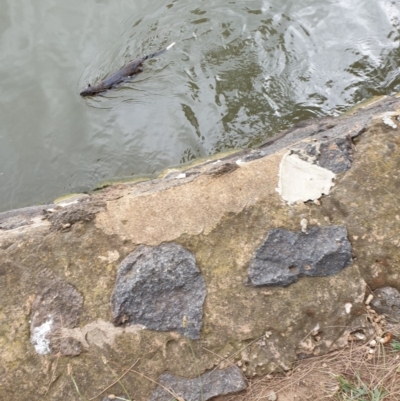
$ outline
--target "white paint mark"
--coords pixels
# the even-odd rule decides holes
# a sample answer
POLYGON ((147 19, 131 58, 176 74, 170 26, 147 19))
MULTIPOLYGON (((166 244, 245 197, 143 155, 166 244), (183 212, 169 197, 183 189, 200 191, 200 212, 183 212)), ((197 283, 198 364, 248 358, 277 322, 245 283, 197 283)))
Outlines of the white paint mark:
POLYGON ((347 314, 350 314, 350 312, 352 308, 353 305, 350 303, 346 303, 345 306, 345 310, 347 314))
POLYGON ((175 42, 171 43, 168 47, 167 45, 166 50, 168 50, 174 46, 175 44, 175 42))
POLYGON ((319 198, 324 194, 328 194, 333 185, 333 180, 336 176, 333 172, 329 170, 302 160, 296 155, 289 152, 283 156, 280 164, 279 179, 277 191, 285 201, 289 203, 304 202, 311 200, 315 200, 319 198))
POLYGON ((397 126, 393 121, 389 115, 385 115, 382 119, 383 122, 387 125, 394 129, 398 128, 397 127, 397 126))
POLYGON ((34 328, 31 337, 31 342, 35 349, 38 354, 44 355, 50 353, 50 341, 46 338, 47 334, 51 332, 51 328, 53 323, 53 319, 51 318, 39 326, 34 328))

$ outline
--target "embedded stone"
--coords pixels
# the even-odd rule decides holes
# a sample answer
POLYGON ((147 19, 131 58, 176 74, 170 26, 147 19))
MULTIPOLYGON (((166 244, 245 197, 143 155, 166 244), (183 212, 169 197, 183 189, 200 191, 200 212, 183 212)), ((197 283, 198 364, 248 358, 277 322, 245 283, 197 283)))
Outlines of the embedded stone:
POLYGON ((387 317, 392 319, 396 321, 400 321, 400 292, 396 289, 392 287, 384 287, 378 289, 374 291, 374 297, 370 303, 371 306, 377 313, 386 315, 387 317))
POLYGON ((344 172, 350 169, 352 165, 353 157, 353 146, 350 136, 336 138, 331 141, 325 141, 320 144, 319 152, 318 163, 321 167, 326 168, 337 174, 344 172))
POLYGON ((172 399, 182 399, 186 401, 206 401, 214 397, 238 392, 246 389, 247 385, 240 371, 237 367, 233 366, 224 370, 212 370, 205 373, 199 377, 192 379, 187 379, 174 376, 169 373, 162 374, 157 381, 160 385, 154 390, 148 401, 169 401, 172 399), (169 393, 166 389, 170 389, 169 393))
POLYGON ((297 281, 302 276, 328 276, 336 274, 350 264, 352 248, 347 238, 347 229, 343 226, 334 226, 320 227, 316 226, 310 228, 305 232, 300 231, 296 232, 278 228, 270 230, 265 240, 257 250, 249 266, 249 282, 255 286, 271 286, 276 285, 287 286, 297 281))
POLYGON ((62 330, 76 327, 79 323, 83 302, 83 298, 79 292, 69 284, 63 281, 56 279, 44 288, 40 295, 36 296, 31 308, 31 322, 30 329, 31 333, 30 340, 35 349, 38 354, 61 353, 62 355, 75 356, 81 353, 81 343, 74 338, 62 336, 62 330))
POLYGON ((351 168, 353 159, 353 144, 350 136, 345 136, 341 137, 337 137, 329 140, 321 140, 307 144, 303 143, 300 144, 293 151, 296 154, 302 159, 315 164, 321 167, 329 170, 336 174, 337 174, 347 171, 351 168))
POLYGON ((155 247, 140 246, 123 260, 118 270, 116 283, 111 299, 111 306, 114 324, 118 325, 127 323, 144 325, 148 329, 163 331, 175 330, 191 339, 199 339, 202 325, 202 309, 206 294, 205 282, 196 264, 194 255, 177 243, 165 243, 155 247))

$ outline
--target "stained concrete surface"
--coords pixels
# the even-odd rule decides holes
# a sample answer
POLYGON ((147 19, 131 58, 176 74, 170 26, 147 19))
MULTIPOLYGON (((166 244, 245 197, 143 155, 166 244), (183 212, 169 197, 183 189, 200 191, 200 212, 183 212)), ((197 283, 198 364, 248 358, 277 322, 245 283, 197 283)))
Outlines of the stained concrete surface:
MULTIPOLYGON (((147 401, 156 387, 155 383, 129 370, 135 363, 135 370, 156 381, 164 372, 190 380, 212 369, 225 369, 235 365, 249 378, 291 368, 297 359, 323 354, 347 346, 350 334, 363 332, 367 338, 373 329, 365 317, 366 288, 400 287, 400 216, 398 212, 400 176, 400 129, 384 122, 383 118, 388 115, 393 123, 400 113, 400 98, 385 98, 341 118, 327 118, 301 123, 258 149, 217 156, 211 160, 170 173, 153 181, 116 185, 76 200, 71 204, 46 205, 34 210, 28 209, 0 214, 0 398, 35 399, 60 401, 79 397, 72 377, 85 398, 103 399, 103 390, 114 383, 106 392, 121 395, 121 388, 114 377, 127 373, 121 380, 129 393, 138 401, 147 401), (208 293, 202 307, 202 323, 198 339, 191 339, 176 330, 158 331, 140 326, 114 326, 110 302, 121 261, 141 247, 155 247, 172 242, 177 243, 194 256, 208 293), (255 287, 247 284, 249 265, 270 231, 280 229, 304 234, 313 227, 344 226, 352 249, 353 262, 334 275, 323 277, 303 277, 289 286, 255 287), (303 151, 308 145, 333 141, 340 148, 338 138, 348 138, 352 141, 351 167, 337 174, 328 193, 312 201, 288 203, 277 192, 280 165, 285 154, 303 151), (47 319, 32 328, 30 323, 33 303, 52 282, 64 282, 82 296, 83 302, 77 327, 61 329, 61 336, 79 341, 82 352, 74 358, 66 355, 61 347, 48 354, 38 353, 30 339, 37 326, 48 331, 47 319)), ((303 161, 320 168, 321 159, 310 157, 303 161)), ((339 160, 346 164, 346 154, 336 149, 339 160)), ((58 315, 69 315, 67 306, 58 315)))

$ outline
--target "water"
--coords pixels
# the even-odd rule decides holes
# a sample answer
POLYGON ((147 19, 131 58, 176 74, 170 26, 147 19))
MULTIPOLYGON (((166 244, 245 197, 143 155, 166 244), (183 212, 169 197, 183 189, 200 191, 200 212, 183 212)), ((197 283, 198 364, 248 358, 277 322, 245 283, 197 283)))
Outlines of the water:
POLYGON ((400 2, 379 0, 337 1, 288 0, 284 1, 233 1, 211 0, 194 2, 187 0, 110 1, 96 0, 62 2, 54 0, 31 2, 27 0, 0 0, 0 211, 50 201, 62 194, 89 190, 99 183, 113 179, 155 174, 164 168, 229 149, 256 146, 290 125, 301 120, 327 115, 338 115, 359 101, 374 95, 389 94, 400 90, 400 2), (144 64, 144 71, 132 81, 99 97, 81 99, 78 93, 89 83, 95 83, 137 56, 154 52, 173 42, 177 43, 170 51, 144 64))

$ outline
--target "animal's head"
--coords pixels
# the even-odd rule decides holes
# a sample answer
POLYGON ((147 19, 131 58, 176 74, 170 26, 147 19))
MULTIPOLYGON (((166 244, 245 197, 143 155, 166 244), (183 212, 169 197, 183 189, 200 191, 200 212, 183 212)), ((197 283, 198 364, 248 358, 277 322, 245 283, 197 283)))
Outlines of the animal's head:
POLYGON ((91 86, 89 83, 88 85, 80 94, 80 96, 84 97, 89 96, 93 96, 105 90, 96 86, 91 86))

